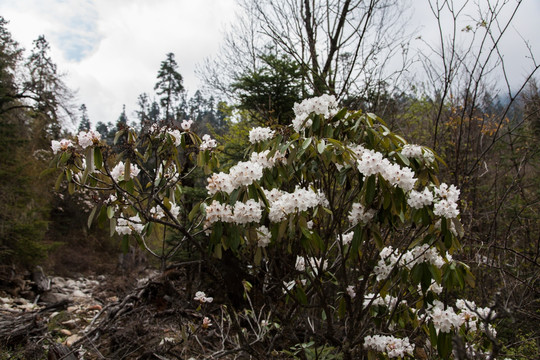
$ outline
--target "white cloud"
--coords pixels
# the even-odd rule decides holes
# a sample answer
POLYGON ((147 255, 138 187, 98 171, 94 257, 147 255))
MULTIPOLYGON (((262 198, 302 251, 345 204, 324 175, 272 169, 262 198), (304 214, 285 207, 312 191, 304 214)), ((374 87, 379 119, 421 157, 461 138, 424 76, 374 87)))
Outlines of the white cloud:
MULTIPOLYGON (((8 28, 16 40, 27 49, 32 48, 32 41, 42 34, 50 41, 53 60, 57 62, 59 71, 67 73, 66 82, 73 89, 78 90, 77 104, 86 103, 91 121, 115 122, 122 109, 125 103, 132 121, 138 95, 144 92, 152 93, 160 63, 170 51, 175 53, 180 72, 184 78, 184 85, 191 94, 200 87, 195 71, 196 65, 217 52, 222 41, 226 24, 233 21, 237 8, 235 0, 0 0, 0 14, 10 21, 8 28)), ((519 31, 525 38, 535 42, 531 44, 536 52, 540 51, 540 41, 537 37, 536 20, 540 14, 540 2, 524 2, 516 18, 512 34, 502 43, 512 79, 521 79, 530 68, 521 40, 514 31, 519 31)), ((414 25, 423 26, 422 35, 426 40, 437 40, 436 28, 428 20, 432 16, 427 8, 414 1, 416 15, 412 19, 414 25)))
POLYGON ((234 0, 159 0, 4 0, 0 5, 0 11, 10 23, 8 27, 15 39, 28 49, 32 48, 32 41, 43 33, 50 43, 53 59, 57 62, 59 70, 67 73, 66 82, 73 89, 77 90, 77 104, 86 103, 91 121, 115 122, 122 109, 122 105, 126 104, 128 116, 132 114, 136 107, 137 96, 144 92, 152 93, 158 70, 161 62, 169 52, 175 53, 180 72, 184 78, 184 85, 192 94, 200 85, 194 73, 197 63, 214 54, 219 47, 226 24, 233 20, 236 7, 234 0))

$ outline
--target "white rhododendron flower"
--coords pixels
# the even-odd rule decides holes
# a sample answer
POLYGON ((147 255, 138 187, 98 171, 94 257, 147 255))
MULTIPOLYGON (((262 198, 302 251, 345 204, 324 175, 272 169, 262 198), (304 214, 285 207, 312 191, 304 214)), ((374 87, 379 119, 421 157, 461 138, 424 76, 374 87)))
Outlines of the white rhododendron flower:
POLYGON ((366 336, 364 339, 364 348, 369 348, 377 351, 382 353, 386 353, 389 358, 403 358, 408 354, 409 356, 413 356, 414 348, 415 348, 414 344, 410 344, 409 338, 404 338, 402 339, 391 336, 381 335, 374 335, 372 336, 366 336))
POLYGON ((249 141, 253 144, 271 139, 274 135, 276 131, 269 129, 271 128, 263 127, 257 127, 252 129, 251 129, 249 133, 249 141))
POLYGON ((63 139, 59 141, 53 140, 51 142, 51 148, 53 152, 53 154, 57 154, 60 151, 65 151, 69 148, 74 146, 71 140, 65 139, 63 139))
POLYGON ((193 123, 193 120, 183 120, 180 126, 181 126, 182 130, 186 131, 190 130, 191 127, 193 123))
MULTIPOLYGON (((309 208, 313 208, 320 205, 325 206, 329 203, 321 191, 316 192, 311 189, 304 189, 297 187, 293 193, 289 193, 283 192, 274 202, 267 198, 270 204, 269 218, 271 222, 279 222, 285 219, 290 214, 297 212, 307 211, 309 208)), ((277 192, 273 193, 277 195, 277 192)))
POLYGON ((324 116, 325 118, 329 118, 335 115, 338 111, 338 104, 335 96, 326 94, 319 97, 312 98, 303 100, 301 103, 294 103, 293 110, 295 114, 295 119, 293 119, 292 124, 295 131, 298 132, 306 128, 311 127, 312 123, 312 120, 308 118, 311 113, 324 116))
POLYGON ((175 147, 176 147, 180 146, 181 142, 181 138, 182 134, 181 133, 178 129, 173 129, 175 130, 168 130, 167 132, 173 139, 175 147))
POLYGON ((356 293, 354 289, 354 286, 353 285, 349 285, 346 290, 347 292, 347 293, 351 299, 354 299, 356 297, 356 293))
POLYGON ((98 144, 101 138, 101 134, 92 130, 87 131, 89 132, 81 131, 77 136, 79 145, 84 149, 90 146, 98 144))
POLYGON ((120 236, 125 234, 130 235, 134 231, 141 234, 144 228, 144 224, 142 224, 138 213, 137 215, 133 216, 128 219, 122 218, 118 218, 116 227, 116 231, 120 236))
POLYGON ((401 151, 401 154, 409 158, 422 158, 423 156, 422 147, 418 145, 409 144, 405 144, 407 145, 404 145, 401 151))
POLYGON ((213 297, 207 297, 205 293, 206 292, 198 291, 197 291, 195 295, 194 300, 198 301, 201 303, 209 303, 213 302, 213 297))
POLYGON ((401 187, 405 192, 412 190, 417 179, 414 176, 414 172, 409 167, 401 167, 397 164, 393 164, 388 159, 384 157, 382 153, 367 149, 363 149, 357 163, 357 167, 360 173, 367 177, 372 175, 379 174, 394 186, 401 187))
POLYGON ((353 203, 350 211, 348 217, 348 219, 351 224, 351 226, 355 226, 359 223, 366 224, 373 218, 376 213, 376 211, 372 209, 366 210, 362 204, 358 203, 353 203))
POLYGON ((258 246, 261 247, 267 247, 268 243, 269 245, 271 241, 271 234, 269 230, 266 226, 261 226, 257 228, 258 242, 258 246))
POLYGON ((433 198, 433 193, 427 188, 426 188, 421 192, 413 190, 409 193, 409 197, 407 201, 408 205, 415 209, 420 209, 424 207, 432 204, 434 197, 433 198))
MULTIPOLYGON (((125 172, 125 164, 121 161, 115 166, 111 172, 111 177, 116 181, 124 180, 125 172)), ((131 177, 135 177, 139 174, 140 170, 137 166, 136 164, 130 164, 130 173, 131 177)))
POLYGON ((213 140, 210 135, 206 134, 202 137, 202 142, 200 146, 200 150, 202 151, 206 150, 210 150, 216 147, 217 147, 217 142, 214 138, 213 140))

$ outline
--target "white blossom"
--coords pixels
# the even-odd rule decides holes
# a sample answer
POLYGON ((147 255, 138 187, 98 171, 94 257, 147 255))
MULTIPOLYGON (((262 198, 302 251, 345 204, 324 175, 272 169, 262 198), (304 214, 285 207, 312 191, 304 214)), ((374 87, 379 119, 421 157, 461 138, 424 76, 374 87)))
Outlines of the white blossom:
MULTIPOLYGON (((316 192, 311 189, 305 189, 297 187, 293 193, 288 193, 284 192, 279 195, 275 201, 272 201, 267 197, 270 203, 269 218, 271 222, 279 222, 285 219, 290 214, 297 212, 307 211, 309 208, 313 208, 320 205, 327 206, 328 202, 324 195, 321 191, 316 192)), ((276 191, 274 195, 278 195, 276 191)))
POLYGON ((381 335, 375 335, 371 336, 366 336, 364 339, 364 348, 370 348, 379 352, 385 352, 389 358, 396 358, 398 357, 403 358, 407 354, 411 356, 413 355, 414 348, 414 344, 410 344, 409 338, 404 338, 402 339, 391 336, 381 335))
POLYGON ((366 210, 364 206, 360 203, 353 203, 350 211, 348 217, 348 219, 352 227, 359 223, 366 224, 373 218, 376 213, 376 211, 372 209, 366 210))
POLYGON ((217 147, 217 142, 214 138, 213 140, 210 135, 206 134, 202 136, 202 142, 200 146, 200 150, 202 151, 206 150, 210 150, 216 147, 217 147))
POLYGON ((431 205, 433 201, 433 193, 427 188, 426 188, 421 192, 413 190, 409 193, 409 197, 407 201, 407 202, 412 208, 416 209, 420 209, 424 207, 425 206, 431 205))
POLYGON ((191 127, 193 123, 193 120, 183 120, 181 124, 180 125, 182 129, 182 130, 186 131, 190 130, 191 127))
POLYGON ((176 147, 180 146, 181 142, 181 138, 182 134, 181 133, 178 129, 173 129, 175 130, 168 130, 167 132, 173 139, 175 147, 176 147))
POLYGON ((274 135, 275 131, 267 127, 257 127, 252 129, 251 129, 249 133, 249 141, 253 144, 271 139, 274 135))
POLYGON ((60 151, 66 151, 69 147, 73 147, 73 144, 71 140, 65 139, 63 139, 59 141, 53 140, 51 142, 51 148, 53 152, 53 154, 57 154, 59 150, 60 151))
POLYGON ((266 226, 261 226, 257 228, 258 242, 258 246, 261 247, 267 247, 268 243, 269 245, 271 241, 271 234, 269 230, 266 226))
POLYGON ((305 128, 311 127, 312 123, 312 120, 308 118, 311 113, 324 116, 325 118, 329 118, 335 115, 338 111, 338 104, 336 98, 332 95, 321 95, 323 96, 303 100, 301 103, 294 103, 293 110, 295 114, 295 118, 292 123, 294 130, 298 132, 305 128))
POLYGON ((354 289, 354 286, 353 285, 349 285, 346 290, 347 292, 347 293, 351 299, 354 299, 356 297, 356 293, 354 289))
POLYGON ((138 214, 127 219, 123 218, 118 218, 116 227, 116 231, 120 236, 125 234, 130 235, 134 231, 141 234, 144 228, 144 227, 138 214))
POLYGON ((422 158, 423 154, 422 151, 422 147, 418 145, 409 144, 405 144, 407 145, 404 145, 401 151, 401 154, 409 158, 422 158))
MULTIPOLYGON (((115 181, 119 181, 124 180, 125 170, 125 165, 121 160, 113 169, 111 172, 111 176, 115 181)), ((131 177, 135 177, 139 174, 140 170, 137 166, 136 164, 130 164, 130 173, 131 177)))
POLYGON ((207 297, 205 293, 206 292, 198 291, 197 291, 195 295, 194 300, 198 301, 201 303, 209 303, 213 302, 213 297, 207 297))
POLYGON ((89 132, 81 131, 77 136, 79 145, 84 149, 88 147, 93 145, 98 144, 101 138, 101 134, 92 130, 87 131, 89 132))

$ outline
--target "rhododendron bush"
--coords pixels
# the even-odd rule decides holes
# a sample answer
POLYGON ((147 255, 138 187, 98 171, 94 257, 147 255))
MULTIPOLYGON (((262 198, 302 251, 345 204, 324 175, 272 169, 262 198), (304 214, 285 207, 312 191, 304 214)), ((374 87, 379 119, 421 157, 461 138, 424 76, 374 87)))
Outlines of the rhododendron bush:
POLYGON ((487 357, 495 337, 494 312, 459 297, 460 291, 475 284, 469 268, 454 257, 463 231, 459 218, 459 189, 438 180, 437 173, 441 160, 429 148, 410 144, 387 128, 382 120, 374 115, 340 109, 334 97, 326 95, 294 105, 295 118, 289 127, 274 129, 259 127, 251 130, 245 160, 224 171, 219 170, 217 142, 206 135, 202 139, 190 129, 191 123, 185 122, 177 129, 153 127, 148 134, 137 134, 133 129, 121 134, 126 140, 121 152, 116 154, 93 134, 79 135, 78 142, 65 140, 51 144, 56 155, 54 165, 62 169, 59 181, 67 179, 71 189, 100 189, 106 199, 95 208, 90 218, 110 219, 111 231, 133 239, 157 257, 170 255, 184 244, 193 246, 205 262, 233 253, 242 269, 244 296, 252 309, 265 313, 265 337, 243 331, 244 346, 253 347, 256 342, 276 347, 275 337, 287 338, 294 343, 305 342, 317 347, 330 347, 347 359, 371 358, 448 358, 466 356, 487 357), (207 199, 195 204, 185 198, 184 179, 197 168, 205 170, 207 199), (145 239, 164 227, 179 234, 178 242, 156 250, 145 239))

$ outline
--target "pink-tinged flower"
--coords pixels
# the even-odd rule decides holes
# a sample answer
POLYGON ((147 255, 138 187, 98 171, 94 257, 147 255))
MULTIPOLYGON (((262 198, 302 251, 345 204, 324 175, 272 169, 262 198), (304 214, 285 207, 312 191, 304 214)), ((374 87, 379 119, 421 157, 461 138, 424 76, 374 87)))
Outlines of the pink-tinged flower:
POLYGON ((63 139, 60 141, 53 140, 51 143, 51 148, 53 152, 53 154, 57 154, 59 150, 60 151, 66 151, 68 148, 73 146, 73 144, 71 140, 63 139))
POLYGON ((98 144, 101 138, 101 134, 92 130, 87 131, 89 132, 82 131, 77 135, 78 141, 80 146, 84 149, 90 146, 98 144))
POLYGON ((212 324, 211 320, 207 317, 205 317, 204 316, 202 325, 203 329, 206 329, 212 325, 212 324))
POLYGON ((213 302, 213 298, 211 297, 207 297, 205 293, 201 291, 197 291, 195 295, 194 300, 198 301, 201 303, 209 303, 213 302))
POLYGON ((193 120, 185 120, 183 121, 182 122, 180 126, 185 131, 189 131, 193 123, 193 120))

